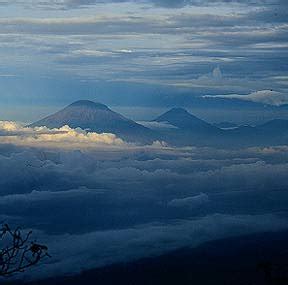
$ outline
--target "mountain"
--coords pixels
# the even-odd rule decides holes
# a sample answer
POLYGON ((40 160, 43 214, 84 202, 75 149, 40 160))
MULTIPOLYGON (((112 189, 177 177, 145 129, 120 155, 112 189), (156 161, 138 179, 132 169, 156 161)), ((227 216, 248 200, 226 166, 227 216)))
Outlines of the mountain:
POLYGON ((257 146, 285 145, 287 145, 288 139, 288 120, 276 119, 267 122, 261 125, 253 126, 255 127, 249 126, 242 126, 228 130, 225 130, 223 144, 229 144, 234 147, 240 146, 244 147, 257 146))
POLYGON ((230 128, 222 129, 214 125, 212 125, 198 118, 182 108, 174 108, 156 118, 153 122, 164 123, 177 127, 175 128, 158 129, 162 139, 163 140, 173 145, 180 146, 194 145, 199 146, 227 147, 232 148, 258 146, 280 145, 287 144, 288 138, 288 120, 279 119, 270 121, 264 124, 254 127, 247 125, 243 125, 238 127, 228 123, 222 124, 230 128))
POLYGON ((275 145, 287 145, 288 141, 288 120, 276 119, 269 121, 261 125, 256 126, 255 128, 259 134, 260 137, 267 143, 275 145))
POLYGON ((219 130, 218 128, 202 120, 191 114, 186 110, 182 108, 172 108, 172 109, 161 115, 154 120, 155 122, 164 123, 168 123, 178 128, 186 131, 201 132, 218 132, 219 130))
POLYGON ((65 125, 68 125, 73 128, 77 128, 78 127, 99 133, 112 133, 127 141, 132 142, 151 143, 157 136, 153 131, 113 111, 103 104, 85 100, 81 100, 75 102, 61 110, 53 114, 30 125, 30 127, 43 126, 50 128, 59 128, 65 125))
POLYGON ((288 133, 288 120, 279 119, 275 119, 270 121, 269 121, 261 125, 257 126, 257 129, 267 132, 271 132, 276 133, 274 132, 280 133, 284 133, 284 132, 288 133))
POLYGON ((249 126, 244 126, 228 129, 221 129, 202 120, 191 114, 183 108, 172 108, 149 123, 149 124, 163 126, 155 129, 141 125, 111 110, 105 105, 86 100, 82 100, 73 103, 60 111, 30 125, 30 127, 42 126, 46 126, 50 128, 59 128, 67 124, 74 129, 78 127, 99 133, 113 133, 126 141, 147 144, 149 144, 156 140, 164 141, 173 146, 189 146, 193 145, 200 146, 227 147, 242 147, 257 146, 280 145, 287 144, 288 138, 288 120, 276 119, 255 127, 249 126))
POLYGON ((221 123, 217 123, 213 124, 215 127, 223 129, 230 129, 237 128, 238 126, 237 124, 230 122, 219 122, 221 123))
POLYGON ((211 140, 217 144, 221 136, 222 130, 202 120, 191 114, 186 110, 182 108, 173 108, 151 121, 154 122, 161 123, 161 124, 165 123, 175 127, 176 128, 172 128, 160 129, 158 131, 160 134, 162 139, 172 145, 179 146, 195 145, 202 146, 206 146, 211 145, 211 140))

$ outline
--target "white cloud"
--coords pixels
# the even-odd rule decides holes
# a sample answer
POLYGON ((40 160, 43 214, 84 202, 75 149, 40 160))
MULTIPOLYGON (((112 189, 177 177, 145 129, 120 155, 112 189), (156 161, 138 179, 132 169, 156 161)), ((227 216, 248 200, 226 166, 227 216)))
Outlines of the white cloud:
POLYGON ((202 97, 207 98, 216 98, 231 99, 235 99, 254 102, 259 103, 270 105, 279 106, 283 105, 288 104, 288 95, 287 93, 283 93, 271 90, 263 90, 259 91, 253 92, 247 95, 230 94, 228 95, 207 95, 202 97))
POLYGON ((64 126, 58 129, 49 129, 46 127, 36 127, 34 128, 24 127, 20 124, 9 121, 0 121, 0 143, 6 143, 24 146, 52 147, 67 148, 91 148, 99 146, 123 146, 125 145, 124 141, 113 134, 107 133, 97 134, 99 133, 85 131, 79 128, 73 129, 68 126, 64 126))
POLYGON ((217 80, 222 79, 222 72, 220 68, 221 67, 216 67, 218 68, 214 68, 212 73, 213 77, 213 78, 217 80))
POLYGON ((0 121, 0 131, 8 131, 6 132, 16 131, 20 129, 23 129, 20 125, 15 122, 9 121, 0 121))
POLYGON ((136 122, 148 128, 157 130, 162 129, 177 129, 177 127, 168 123, 168 122, 145 121, 140 121, 136 122))
POLYGON ((70 199, 82 197, 86 195, 91 195, 93 198, 93 195, 98 195, 103 193, 103 191, 99 190, 91 190, 84 187, 77 189, 73 189, 65 191, 54 191, 56 192, 48 191, 38 191, 34 190, 30 193, 26 194, 12 194, 0 197, 0 204, 3 208, 4 207, 10 204, 10 206, 13 205, 18 204, 18 205, 36 202, 37 203, 60 199, 64 199, 68 200, 70 199))
POLYGON ((168 203, 168 206, 175 207, 182 207, 195 208, 199 207, 204 204, 208 202, 209 202, 209 198, 207 194, 203 193, 200 194, 196 196, 178 199, 174 199, 168 203))

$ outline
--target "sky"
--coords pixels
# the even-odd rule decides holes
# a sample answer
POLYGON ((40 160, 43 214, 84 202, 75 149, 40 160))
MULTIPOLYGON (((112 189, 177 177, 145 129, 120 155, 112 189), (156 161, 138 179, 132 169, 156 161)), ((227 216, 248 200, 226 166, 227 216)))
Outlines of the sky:
POLYGON ((119 1, 115 0, 53 0, 1 1, 0 8, 0 118, 29 122, 48 114, 78 99, 88 99, 98 101, 119 108, 130 108, 128 114, 137 119, 143 119, 154 112, 138 117, 131 111, 132 107, 158 108, 181 105, 188 108, 193 105, 194 99, 201 96, 220 98, 226 95, 231 98, 243 98, 248 95, 244 100, 268 103, 277 106, 288 103, 287 86, 288 73, 287 56, 288 38, 287 33, 288 17, 287 1, 279 0, 227 1, 229 0, 209 1, 188 0, 184 1, 168 0, 119 1))

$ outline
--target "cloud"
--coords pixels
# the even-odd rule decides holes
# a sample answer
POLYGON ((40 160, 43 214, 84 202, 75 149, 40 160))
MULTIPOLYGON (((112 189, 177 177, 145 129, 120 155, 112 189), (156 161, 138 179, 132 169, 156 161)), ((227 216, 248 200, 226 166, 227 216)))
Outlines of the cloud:
POLYGON ((148 128, 156 130, 163 129, 177 129, 177 127, 168 123, 169 122, 159 122, 143 121, 138 121, 138 123, 148 128))
MULTIPOLYGON (((0 20, 2 32, 0 43, 5 68, 1 73, 16 74, 15 78, 1 77, 1 81, 7 81, 8 86, 1 84, 3 102, 12 98, 29 99, 33 93, 36 100, 57 102, 60 94, 65 102, 85 93, 82 89, 87 88, 87 95, 91 89, 104 90, 96 94, 103 100, 110 100, 114 106, 119 102, 130 105, 132 100, 142 104, 148 104, 147 94, 163 94, 159 104, 165 105, 171 96, 166 93, 172 93, 176 104, 184 99, 178 93, 189 93, 191 97, 206 94, 247 94, 255 90, 267 89, 280 90, 284 93, 287 88, 286 82, 276 77, 286 76, 286 71, 281 67, 286 58, 287 39, 285 9, 281 9, 285 2, 271 1, 228 1, 188 1, 150 1, 140 2, 106 1, 45 1, 41 1, 42 8, 30 15, 24 1, 18 1, 21 13, 13 13, 11 8, 6 8, 8 15, 0 20), (44 90, 35 90, 35 78, 39 78, 39 73, 54 80, 66 83, 64 88, 57 89, 58 84, 52 84, 47 80, 43 82, 48 87, 44 90), (27 65, 35 76, 30 83, 33 87, 27 86, 27 78, 21 82, 21 74, 27 76, 27 65), (16 86, 25 85, 26 94, 17 90, 16 86), (120 96, 115 96, 121 84, 124 90, 120 96), (208 78, 207 74, 213 70, 222 72, 215 73, 208 78), (158 9, 161 7, 178 7, 181 9, 158 9), (115 87, 105 85, 106 81, 115 83, 115 87), (49 9, 50 5, 58 6, 59 10, 49 9), (11 90, 12 96, 5 96, 7 90, 11 90), (72 76, 73 84, 65 80, 72 76), (48 70, 43 67, 48 64, 52 67, 48 70), (73 87, 79 83, 79 92, 73 87), (76 11, 66 9, 82 7, 76 11), (128 91, 133 94, 126 100, 128 91), (89 4, 89 9, 84 8, 89 4)), ((40 1, 30 1, 35 4, 40 1)))
MULTIPOLYGON (((271 231, 279 231, 287 228, 287 220, 268 215, 257 215, 253 216, 245 215, 222 215, 216 214, 203 217, 198 219, 173 221, 167 224, 144 224, 137 227, 117 230, 101 231, 93 232, 81 235, 69 234, 62 235, 41 237, 41 233, 37 234, 48 244, 52 257, 48 262, 38 266, 34 276, 40 278, 70 274, 72 272, 81 272, 83 269, 83 261, 85 261, 85 269, 89 269, 108 265, 119 262, 126 262, 135 260, 139 258, 155 256, 183 247, 195 247, 205 242, 222 238, 255 233, 271 231)), ((21 275, 25 277, 29 274, 25 273, 21 275)))
POLYGON ((222 79, 222 72, 220 68, 221 67, 216 67, 218 68, 214 68, 212 73, 213 77, 213 78, 217 80, 222 79))
POLYGON ((26 194, 13 194, 1 197, 0 201, 0 205, 3 207, 7 206, 7 205, 16 203, 17 204, 30 203, 34 202, 37 203, 49 201, 55 199, 64 199, 67 201, 72 198, 79 198, 79 196, 90 195, 98 195, 102 193, 103 193, 103 191, 91 190, 82 187, 82 188, 77 189, 73 189, 65 191, 54 191, 56 192, 48 191, 38 191, 34 190, 30 193, 26 194))
POLYGON ((114 134, 104 133, 100 134, 93 132, 88 132, 79 128, 73 129, 68 126, 64 126, 58 129, 49 129, 46 127, 36 127, 34 128, 24 127, 14 122, 8 121, 0 121, 0 143, 12 144, 26 146, 50 147, 69 148, 88 148, 100 146, 124 146, 125 144, 121 139, 116 137, 114 134))
POLYGON ((280 106, 283 105, 288 104, 288 93, 283 93, 275 91, 269 90, 260 90, 262 91, 258 91, 245 95, 232 94, 228 95, 212 95, 214 96, 208 95, 202 97, 207 98, 212 98, 231 99, 236 99, 245 101, 249 101, 259 103, 276 106, 280 106))
MULTIPOLYGON (((182 7, 188 5, 198 5, 202 6, 209 5, 217 3, 218 4, 232 4, 234 3, 247 4, 251 3, 251 1, 247 0, 241 1, 243 0, 215 0, 217 1, 211 0, 161 0, 148 0, 158 5, 166 7, 182 7)), ((254 5, 268 5, 283 4, 285 3, 281 0, 257 0, 252 2, 254 5)))
MULTIPOLYGON (((81 270, 123 261, 130 261, 141 257, 158 255, 185 246, 196 246, 206 241, 257 232, 279 230, 288 228, 288 222, 284 215, 276 214, 284 210, 288 202, 287 187, 287 146, 275 147, 225 150, 210 148, 175 148, 163 147, 161 143, 153 146, 136 147, 132 145, 101 147, 93 142, 86 143, 98 147, 84 148, 82 144, 75 148, 59 147, 43 147, 42 143, 14 144, 0 143, 0 218, 25 228, 32 228, 36 237, 48 245, 52 256, 48 263, 26 273, 29 278, 52 276, 60 274, 74 274, 81 270)), ((13 122, 1 122, 1 130, 22 137, 32 137, 38 139, 38 130, 22 127, 13 122)), ((53 142, 58 142, 52 129, 40 130, 53 138, 53 142)))
MULTIPOLYGON (((40 7, 46 6, 63 8, 64 7, 67 9, 76 8, 91 5, 110 3, 121 3, 126 2, 143 4, 144 3, 151 3, 158 7, 173 8, 180 8, 191 5, 202 6, 208 6, 212 4, 233 4, 237 3, 242 4, 249 4, 252 2, 248 0, 244 1, 238 0, 219 0, 215 1, 211 0, 176 0, 131 0, 70 0, 50 1, 30 0, 25 2, 21 0, 17 0, 13 2, 21 5, 25 4, 36 5, 40 7)), ((285 5, 286 3, 281 0, 256 0, 258 1, 253 1, 253 5, 260 5, 264 6, 269 5, 285 5)), ((0 4, 5 5, 11 4, 10 1, 2 1, 0 4)))
POLYGON ((209 198, 207 194, 203 193, 200 194, 192 197, 188 197, 179 199, 175 199, 169 202, 168 205, 168 206, 175 207, 183 207, 196 208, 201 206, 209 201, 209 198))

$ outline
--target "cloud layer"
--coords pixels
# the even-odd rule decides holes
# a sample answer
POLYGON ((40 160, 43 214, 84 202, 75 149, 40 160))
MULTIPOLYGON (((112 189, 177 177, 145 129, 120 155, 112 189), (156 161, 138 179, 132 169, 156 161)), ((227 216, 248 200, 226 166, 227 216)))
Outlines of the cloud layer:
POLYGON ((104 133, 100 134, 93 132, 88 132, 79 128, 73 129, 68 126, 64 126, 58 129, 49 129, 46 127, 37 127, 33 128, 25 127, 12 121, 0 121, 0 143, 12 144, 16 145, 29 146, 54 147, 67 148, 87 148, 103 146, 123 146, 126 144, 119 138, 117 138, 114 134, 104 133))
POLYGON ((52 256, 47 263, 21 276, 27 278, 54 276, 58 274, 73 274, 81 270, 118 262, 156 255, 185 246, 193 247, 207 241, 226 237, 265 231, 274 231, 288 228, 288 221, 286 217, 288 198, 287 192, 288 150, 286 146, 276 147, 225 150, 209 148, 170 148, 157 144, 150 146, 137 147, 123 143, 101 143, 90 138, 86 132, 65 128, 65 133, 61 130, 35 129, 24 128, 13 122, 2 122, 0 142, 0 219, 25 228, 32 228, 35 236, 49 246, 52 256), (72 132, 72 138, 61 138, 72 132), (11 141, 2 140, 11 136, 15 138, 11 141), (44 143, 47 135, 49 136, 49 144, 44 143), (23 137, 30 138, 22 143, 23 137))

